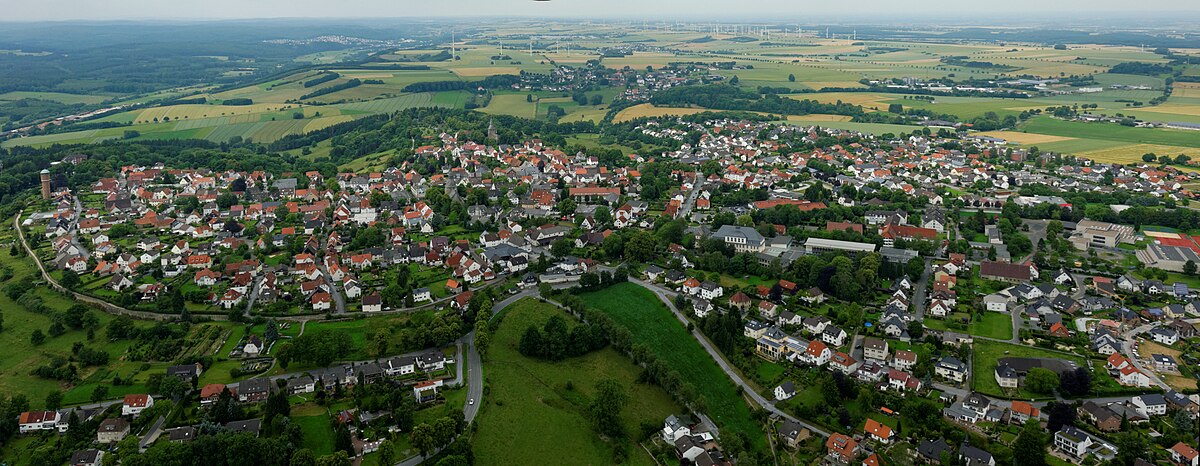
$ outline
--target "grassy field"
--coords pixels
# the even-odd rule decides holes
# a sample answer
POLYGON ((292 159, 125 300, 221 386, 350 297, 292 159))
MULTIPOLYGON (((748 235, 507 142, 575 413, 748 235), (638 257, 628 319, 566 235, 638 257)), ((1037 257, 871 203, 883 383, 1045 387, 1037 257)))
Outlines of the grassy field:
POLYGON ((0 94, 0 101, 12 101, 24 99, 37 99, 53 101, 65 104, 97 104, 113 98, 109 96, 78 94, 73 94, 53 92, 13 91, 0 94))
MULTIPOLYGON (((0 334, 0 346, 8 349, 0 354, 0 393, 26 395, 34 407, 41 407, 46 393, 56 390, 64 391, 64 404, 88 403, 93 389, 98 385, 109 385, 109 399, 129 393, 145 393, 144 385, 150 374, 163 371, 169 362, 146 362, 126 360, 124 356, 132 343, 126 340, 111 342, 104 338, 104 326, 114 319, 110 314, 92 310, 99 323, 94 339, 89 340, 85 330, 70 330, 58 337, 47 337, 45 343, 34 346, 30 340, 30 334, 36 329, 46 333, 52 319, 47 313, 33 313, 0 292, 0 310, 4 315, 4 329, 0 334), (54 358, 70 358, 72 346, 77 343, 106 351, 110 356, 109 364, 102 367, 80 368, 77 382, 71 383, 41 378, 30 374, 35 368, 47 364, 54 358), (110 381, 115 374, 133 381, 130 385, 112 386, 110 381)), ((0 255, 0 267, 13 271, 13 278, 5 282, 0 282, 0 286, 19 281, 24 277, 36 277, 36 270, 29 258, 8 256, 7 248, 0 255)), ((219 334, 228 324, 209 323, 193 326, 188 337, 196 352, 212 344, 211 336, 219 334)), ((64 310, 75 304, 72 300, 57 293, 44 286, 39 286, 36 292, 49 310, 64 310)), ((5 221, 0 227, 0 243, 7 244, 15 238, 9 221, 5 221)))
POLYGON ((985 312, 980 318, 974 319, 968 326, 968 333, 975 335, 999 339, 1008 339, 1012 337, 1012 320, 1010 315, 1002 313, 992 312, 985 312))
MULTIPOLYGON (((305 448, 310 448, 317 457, 333 453, 334 447, 333 431, 331 423, 331 418, 327 411, 319 414, 307 416, 292 416, 292 421, 299 425, 303 434, 304 444, 305 448)), ((300 406, 292 410, 294 411, 299 410, 300 406)))
POLYGON ((765 448, 765 442, 760 428, 750 415, 750 409, 737 391, 733 383, 686 329, 654 294, 647 289, 631 283, 622 283, 601 291, 580 295, 589 305, 604 312, 632 332, 635 342, 646 346, 671 367, 679 372, 684 381, 695 386, 699 394, 707 400, 708 410, 707 414, 715 420, 721 428, 743 433, 760 447, 765 448))
POLYGON ((1052 351, 1037 347, 996 342, 985 340, 977 340, 973 343, 971 385, 972 389, 981 393, 992 396, 1026 399, 1045 395, 1039 395, 1028 392, 1022 387, 1016 392, 1007 392, 998 386, 994 374, 998 359, 1005 357, 1024 357, 1055 358, 1073 361, 1081 367, 1086 367, 1086 363, 1082 357, 1052 351))
POLYGON ((539 103, 535 101, 528 103, 526 94, 498 94, 493 96, 488 106, 480 109, 482 112, 492 114, 502 114, 516 116, 526 118, 534 118, 538 109, 539 103))
MULTIPOLYGON (((484 371, 491 391, 477 421, 478 429, 472 442, 477 463, 482 465, 519 464, 611 464, 613 446, 599 438, 591 426, 585 412, 596 382, 605 379, 616 379, 624 385, 630 396, 630 402, 623 411, 623 420, 629 433, 635 436, 641 422, 661 423, 666 416, 682 411, 660 388, 634 382, 641 370, 627 358, 610 348, 558 362, 548 362, 524 357, 516 350, 521 336, 529 325, 541 325, 553 315, 566 317, 571 327, 576 322, 554 306, 527 298, 510 306, 499 329, 495 334, 484 371)), ((655 462, 639 447, 630 443, 628 464, 651 465, 655 462)))

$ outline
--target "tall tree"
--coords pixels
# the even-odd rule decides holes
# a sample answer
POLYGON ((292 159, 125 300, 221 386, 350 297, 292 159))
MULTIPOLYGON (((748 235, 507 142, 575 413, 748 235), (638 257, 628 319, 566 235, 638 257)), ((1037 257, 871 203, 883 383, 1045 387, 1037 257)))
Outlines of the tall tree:
POLYGON ((605 435, 615 438, 622 438, 625 434, 620 415, 628 400, 628 396, 620 382, 613 379, 606 379, 596 383, 596 392, 589 406, 589 411, 594 425, 597 430, 605 435))
POLYGON ((1013 444, 1014 464, 1024 466, 1046 466, 1045 451, 1047 442, 1045 434, 1036 420, 1030 420, 1025 425, 1013 444))

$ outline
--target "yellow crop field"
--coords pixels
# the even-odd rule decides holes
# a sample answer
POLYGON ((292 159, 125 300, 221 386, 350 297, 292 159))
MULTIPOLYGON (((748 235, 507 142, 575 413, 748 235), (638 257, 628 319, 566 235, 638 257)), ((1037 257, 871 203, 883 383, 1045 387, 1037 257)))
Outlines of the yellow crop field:
POLYGON ((848 92, 844 93, 832 92, 834 93, 800 94, 795 94, 786 96, 799 100, 814 100, 824 103, 834 103, 839 101, 846 103, 868 107, 887 107, 887 101, 892 100, 894 97, 873 93, 848 92))
POLYGON ((1172 94, 1173 97, 1177 97, 1200 98, 1200 83, 1190 83, 1176 82, 1174 85, 1174 90, 1172 94))
POLYGON ((1185 154, 1195 158, 1200 158, 1200 148, 1147 144, 1130 144, 1110 148, 1081 152, 1075 155, 1103 163, 1123 163, 1140 162, 1143 154, 1154 153, 1159 155, 1168 154, 1172 155, 1185 154))
POLYGON ((353 120, 355 117, 348 115, 339 115, 337 116, 330 116, 313 119, 304 126, 302 133, 306 133, 326 128, 333 125, 353 120))
POLYGON ((644 117, 675 116, 689 115, 709 111, 709 109, 701 108, 661 107, 656 107, 647 103, 630 107, 622 110, 615 115, 613 120, 618 123, 644 117))
POLYGON ((1072 140, 1075 138, 1029 133, 1014 131, 992 131, 980 133, 980 135, 990 137, 1001 138, 1011 142, 1023 145, 1031 145, 1072 140))
POLYGON ((786 117, 790 121, 802 121, 811 122, 815 121, 832 122, 846 122, 851 121, 852 117, 845 115, 821 114, 810 114, 808 115, 790 115, 786 117))
POLYGON ((256 104, 241 106, 209 105, 195 104, 185 104, 151 108, 143 110, 136 116, 134 122, 139 123, 153 122, 156 118, 160 121, 166 118, 173 120, 193 119, 226 116, 252 115, 282 110, 286 107, 296 108, 295 104, 256 104))
POLYGON ((1186 115, 1196 115, 1200 116, 1200 105, 1194 104, 1176 104, 1169 102, 1157 106, 1141 108, 1136 109, 1139 112, 1143 112, 1160 113, 1186 115))
POLYGON ((812 89, 817 90, 825 88, 859 88, 866 87, 856 81, 811 81, 797 80, 802 84, 812 89))

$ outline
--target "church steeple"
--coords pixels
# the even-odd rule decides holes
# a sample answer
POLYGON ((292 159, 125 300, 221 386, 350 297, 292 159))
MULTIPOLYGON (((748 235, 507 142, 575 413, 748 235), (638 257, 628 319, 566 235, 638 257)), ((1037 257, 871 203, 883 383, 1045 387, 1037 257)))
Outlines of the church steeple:
POLYGON ((498 133, 495 128, 494 123, 494 118, 489 118, 489 125, 487 129, 487 135, 488 139, 494 140, 498 140, 498 133))

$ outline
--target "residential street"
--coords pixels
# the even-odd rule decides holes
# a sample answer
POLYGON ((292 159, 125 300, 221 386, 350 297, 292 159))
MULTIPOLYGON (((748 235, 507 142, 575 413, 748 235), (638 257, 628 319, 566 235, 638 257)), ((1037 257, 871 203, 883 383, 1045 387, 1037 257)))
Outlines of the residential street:
POLYGON ((334 302, 335 308, 334 314, 342 314, 346 312, 346 302, 339 288, 339 284, 335 282, 324 264, 318 264, 319 269, 327 283, 329 284, 331 296, 334 302))

